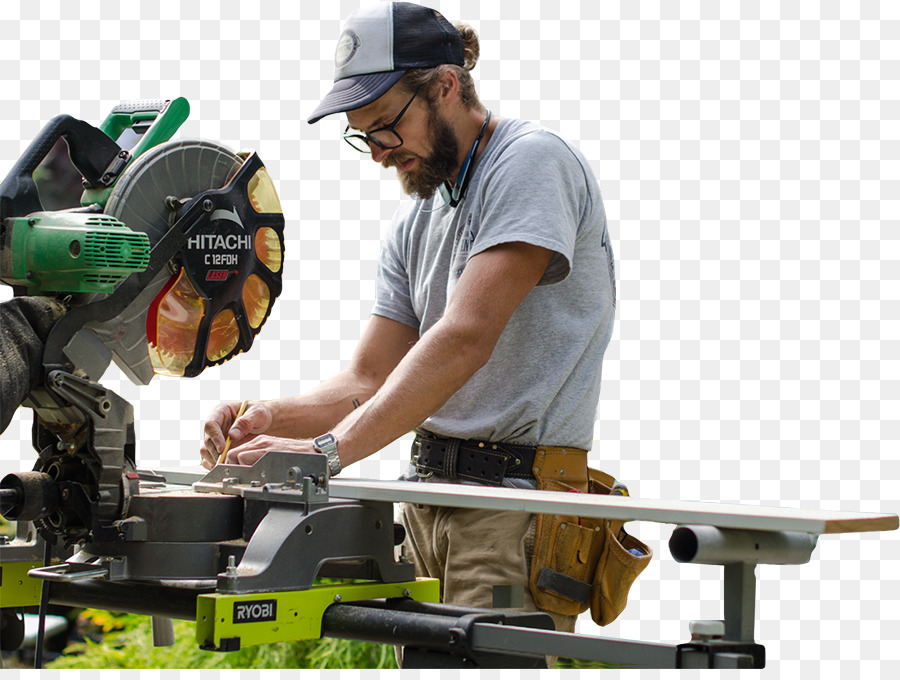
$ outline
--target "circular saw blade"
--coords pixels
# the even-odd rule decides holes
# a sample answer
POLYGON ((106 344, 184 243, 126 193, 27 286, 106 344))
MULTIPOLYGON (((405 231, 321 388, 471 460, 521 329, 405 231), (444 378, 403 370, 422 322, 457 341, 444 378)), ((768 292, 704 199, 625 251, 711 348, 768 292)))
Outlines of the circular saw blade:
MULTIPOLYGON (((248 232, 241 244, 246 247, 236 257, 242 266, 220 271, 227 275, 225 281, 207 284, 209 272, 197 263, 197 252, 183 251, 117 318, 91 329, 104 341, 118 364, 133 381, 147 384, 154 373, 195 376, 208 365, 220 363, 247 349, 270 311, 275 298, 280 292, 280 277, 283 260, 283 219, 277 197, 266 204, 279 218, 276 230, 256 223, 259 210, 251 192, 262 185, 275 192, 263 167, 248 189, 251 194, 224 220, 207 222, 200 244, 215 245, 209 236, 229 232, 235 222, 248 232)), ((104 211, 125 223, 130 229, 146 233, 154 246, 176 222, 176 206, 206 191, 225 186, 241 166, 242 159, 226 148, 208 141, 178 140, 155 147, 136 159, 120 177, 110 196, 104 211)), ((201 263, 207 254, 200 253, 201 263)))
POLYGON ((189 198, 208 190, 222 187, 241 165, 241 159, 228 149, 213 142, 193 140, 177 140, 154 147, 140 156, 125 170, 110 194, 104 212, 119 219, 132 229, 147 234, 153 245, 170 229, 173 212, 166 204, 167 197, 189 198))

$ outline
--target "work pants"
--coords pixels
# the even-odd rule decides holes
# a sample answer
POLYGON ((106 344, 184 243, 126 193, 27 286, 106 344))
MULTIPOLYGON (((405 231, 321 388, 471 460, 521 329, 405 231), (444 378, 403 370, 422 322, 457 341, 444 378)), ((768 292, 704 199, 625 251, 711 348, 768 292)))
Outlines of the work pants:
MULTIPOLYGON (((400 519, 407 532, 405 544, 409 558, 415 565, 417 576, 441 579, 441 602, 463 606, 493 608, 493 586, 515 586, 524 589, 524 607, 516 611, 539 611, 529 589, 529 570, 534 547, 536 515, 520 512, 428 506, 405 503, 400 505, 400 519)), ((578 616, 564 616, 549 612, 554 620, 557 631, 573 633, 578 616)), ((555 664, 555 657, 548 657, 548 665, 555 664)))

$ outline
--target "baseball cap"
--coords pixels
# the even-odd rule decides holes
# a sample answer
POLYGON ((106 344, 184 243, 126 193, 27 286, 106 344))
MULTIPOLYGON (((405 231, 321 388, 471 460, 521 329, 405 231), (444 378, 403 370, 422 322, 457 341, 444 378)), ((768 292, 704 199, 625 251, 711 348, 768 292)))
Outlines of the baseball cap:
POLYGON ((349 16, 344 23, 335 53, 335 65, 334 86, 307 120, 313 124, 327 115, 354 110, 374 102, 398 82, 408 69, 433 67, 445 64, 464 65, 464 51, 461 35, 438 11, 419 5, 405 2, 386 2, 361 8, 349 16))

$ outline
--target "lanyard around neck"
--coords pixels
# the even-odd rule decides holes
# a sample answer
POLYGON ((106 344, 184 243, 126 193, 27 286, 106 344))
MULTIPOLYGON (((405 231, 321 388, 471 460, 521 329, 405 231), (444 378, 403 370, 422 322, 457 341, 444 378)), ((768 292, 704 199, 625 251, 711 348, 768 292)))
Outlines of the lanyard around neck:
POLYGON ((470 151, 464 161, 454 185, 450 185, 449 181, 445 181, 439 188, 440 195, 444 202, 452 208, 456 207, 462 199, 468 186, 471 177, 470 170, 479 146, 491 118, 491 113, 488 109, 486 119, 481 128, 470 151))

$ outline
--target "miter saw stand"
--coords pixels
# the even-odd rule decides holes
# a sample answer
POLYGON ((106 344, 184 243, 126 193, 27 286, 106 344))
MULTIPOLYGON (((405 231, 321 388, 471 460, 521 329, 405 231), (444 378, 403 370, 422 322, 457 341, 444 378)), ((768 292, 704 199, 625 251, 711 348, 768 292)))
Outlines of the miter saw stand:
MULTIPOLYGON (((404 667, 542 667, 544 654, 643 668, 763 668, 765 649, 754 640, 756 563, 797 564, 808 561, 817 539, 799 524, 800 531, 759 531, 733 527, 743 522, 724 519, 732 507, 710 516, 712 504, 683 503, 663 521, 706 520, 677 527, 668 546, 676 561, 724 565, 724 621, 691 622, 691 641, 680 646, 555 632, 546 614, 524 614, 500 608, 488 610, 438 604, 438 582, 414 577, 412 566, 395 553, 403 533, 393 522, 392 499, 470 508, 484 503, 527 511, 604 514, 642 515, 638 507, 621 507, 625 501, 552 492, 518 494, 520 490, 329 479, 323 455, 269 452, 252 467, 220 465, 203 477, 182 472, 138 473, 142 486, 132 502, 129 534, 118 541, 86 545, 60 565, 29 569, 27 583, 46 582, 51 602, 146 614, 156 617, 154 629, 164 641, 162 618, 197 620, 197 643, 209 650, 228 651, 247 645, 327 636, 405 646, 404 667), (317 576, 351 580, 324 585, 314 582, 317 576)), ((884 529, 896 528, 897 517, 829 513, 833 521, 850 522, 875 522, 884 529)), ((7 551, 18 550, 17 562, 28 548, 19 541, 0 547, 0 560, 8 563, 7 551)), ((748 527, 761 523, 748 506, 748 527)), ((30 557, 36 557, 40 546, 32 542, 30 557)))

